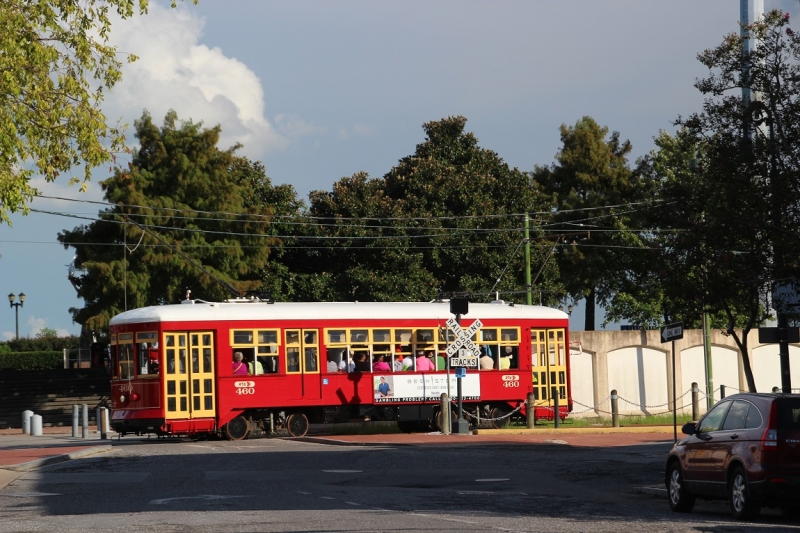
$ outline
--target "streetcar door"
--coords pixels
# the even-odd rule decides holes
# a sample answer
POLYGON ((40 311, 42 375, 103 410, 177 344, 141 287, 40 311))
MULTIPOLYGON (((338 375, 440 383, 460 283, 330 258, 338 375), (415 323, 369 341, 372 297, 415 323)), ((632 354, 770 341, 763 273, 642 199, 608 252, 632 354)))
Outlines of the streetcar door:
POLYGON ((300 399, 317 400, 321 398, 321 394, 319 350, 319 340, 318 329, 295 329, 293 330, 285 330, 285 365, 289 387, 288 395, 290 399, 300 399))
POLYGON ((565 333, 565 329, 555 329, 537 330, 531 330, 532 376, 534 398, 537 405, 553 408, 554 404, 553 392, 559 395, 559 405, 566 405, 567 397, 567 375, 565 333))
POLYGON ((165 419, 174 419, 202 418, 215 416, 214 395, 214 377, 212 333, 208 332, 175 333, 169 332, 164 334, 164 381, 165 419))

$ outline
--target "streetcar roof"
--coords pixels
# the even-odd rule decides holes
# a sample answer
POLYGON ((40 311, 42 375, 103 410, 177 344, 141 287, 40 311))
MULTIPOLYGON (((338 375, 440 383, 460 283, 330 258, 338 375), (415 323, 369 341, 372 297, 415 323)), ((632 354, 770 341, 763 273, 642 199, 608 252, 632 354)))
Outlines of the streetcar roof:
MULTIPOLYGON (((147 322, 237 320, 333 320, 429 319, 446 320, 451 317, 449 301, 435 302, 286 302, 270 303, 254 300, 207 302, 200 300, 187 300, 179 304, 144 307, 124 312, 111 319, 110 326, 147 322)), ((535 319, 568 320, 567 313, 548 307, 501 303, 469 303, 469 314, 463 316, 465 322, 474 319, 535 319)))

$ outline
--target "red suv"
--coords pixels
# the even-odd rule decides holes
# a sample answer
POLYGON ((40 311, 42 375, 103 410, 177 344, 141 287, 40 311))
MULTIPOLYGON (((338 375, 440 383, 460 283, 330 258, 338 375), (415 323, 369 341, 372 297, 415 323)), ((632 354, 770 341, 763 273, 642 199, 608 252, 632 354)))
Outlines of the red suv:
POLYGON ((667 456, 665 481, 670 507, 677 512, 690 512, 697 498, 712 499, 728 499, 735 519, 752 518, 759 513, 762 506, 779 507, 786 514, 797 516, 797 499, 800 494, 800 395, 749 393, 741 393, 721 400, 697 422, 689 422, 681 429, 687 436, 677 442, 667 456))

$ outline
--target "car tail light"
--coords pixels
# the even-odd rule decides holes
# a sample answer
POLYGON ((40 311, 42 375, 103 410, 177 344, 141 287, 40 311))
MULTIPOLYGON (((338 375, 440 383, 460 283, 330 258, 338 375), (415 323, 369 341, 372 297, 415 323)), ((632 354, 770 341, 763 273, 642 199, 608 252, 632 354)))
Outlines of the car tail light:
POLYGON ((767 427, 761 441, 762 447, 762 452, 777 450, 778 443, 777 420, 777 402, 773 401, 771 404, 767 427))

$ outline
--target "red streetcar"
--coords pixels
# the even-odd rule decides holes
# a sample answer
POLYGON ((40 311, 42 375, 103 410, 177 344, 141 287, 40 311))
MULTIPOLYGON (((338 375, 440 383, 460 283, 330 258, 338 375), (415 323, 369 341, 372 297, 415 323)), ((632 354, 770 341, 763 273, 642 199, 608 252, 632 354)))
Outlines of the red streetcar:
MULTIPOLYGON (((253 429, 271 432, 283 427, 293 436, 305 436, 310 422, 331 422, 356 418, 395 421, 403 432, 440 425, 439 404, 441 393, 457 394, 454 371, 447 372, 447 347, 457 338, 448 330, 449 306, 447 300, 424 303, 388 302, 275 303, 255 298, 212 302, 185 300, 180 304, 146 307, 121 313, 110 321, 112 384, 112 428, 120 434, 192 435, 220 434, 234 440, 246 438, 253 429)), ((569 387, 568 315, 552 308, 495 302, 488 304, 470 304, 469 314, 460 321, 465 330, 478 318, 483 325, 471 338, 481 352, 480 369, 468 371, 462 382, 464 408, 473 424, 513 413, 525 416, 527 393, 535 393, 537 418, 553 419, 553 390, 560 396, 559 417, 565 417, 572 408, 569 387)), ((491 422, 497 427, 508 423, 508 417, 491 422)))

